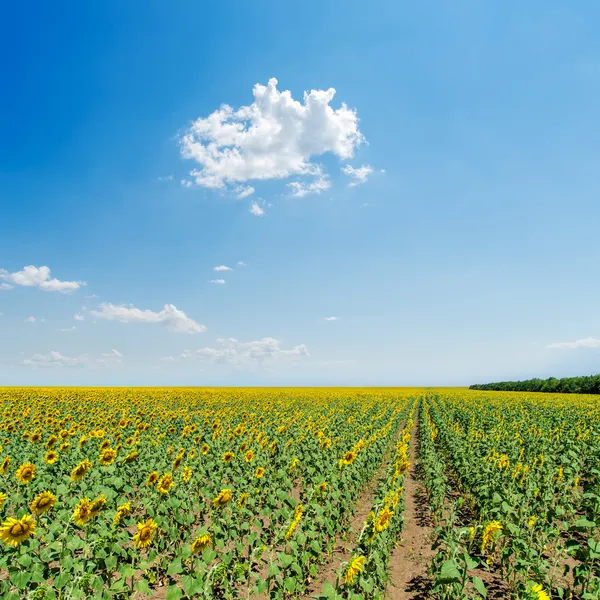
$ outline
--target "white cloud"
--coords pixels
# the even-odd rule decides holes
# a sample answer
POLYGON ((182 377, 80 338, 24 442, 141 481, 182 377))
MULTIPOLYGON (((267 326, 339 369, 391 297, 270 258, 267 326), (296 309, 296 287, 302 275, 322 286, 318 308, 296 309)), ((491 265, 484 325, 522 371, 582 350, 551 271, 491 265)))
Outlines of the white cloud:
POLYGON ((209 283, 220 285, 223 285, 227 282, 223 279, 216 279, 214 280, 210 280, 209 283))
POLYGON ((350 165, 346 165, 340 170, 347 176, 352 180, 349 184, 349 187, 353 187, 357 186, 366 182, 369 176, 373 171, 372 167, 368 165, 364 165, 358 168, 355 168, 350 165))
POLYGON ((0 268, 0 278, 9 283, 7 285, 17 285, 27 287, 37 287, 44 291, 57 291, 63 293, 70 293, 87 284, 85 282, 75 281, 61 281, 51 277, 50 269, 46 266, 36 267, 31 265, 23 268, 23 270, 12 273, 0 268))
POLYGON ((239 200, 247 197, 253 194, 255 191, 254 187, 250 186, 238 186, 233 190, 239 200))
POLYGON ((251 366, 255 365, 266 366, 282 361, 296 360, 310 356, 307 346, 303 344, 298 345, 290 349, 282 349, 280 341, 274 338, 266 337, 261 339, 247 342, 242 342, 234 338, 217 338, 218 347, 205 347, 194 351, 186 350, 177 357, 166 357, 162 360, 169 361, 192 359, 212 363, 240 366, 251 366))
POLYGON ((238 266, 243 267, 247 266, 245 262, 243 261, 238 261, 237 264, 238 266))
POLYGON ((225 271, 231 271, 233 270, 229 267, 224 265, 221 265, 213 267, 213 270, 218 272, 225 271))
POLYGON ((63 355, 57 351, 51 351, 45 354, 34 354, 31 358, 23 360, 21 364, 27 366, 38 368, 56 368, 73 367, 102 366, 107 366, 116 362, 121 362, 122 356, 118 351, 113 350, 109 353, 100 354, 102 358, 92 358, 86 354, 76 357, 70 357, 63 355))
POLYGON ((171 304, 166 304, 161 311, 142 310, 132 306, 128 306, 108 304, 102 304, 99 310, 90 310, 89 314, 94 317, 102 319, 118 321, 122 323, 158 323, 163 325, 169 330, 174 332, 194 334, 206 331, 206 326, 199 324, 180 310, 171 304))
POLYGON ((566 349, 589 348, 600 348, 600 339, 596 339, 591 337, 581 339, 571 342, 565 342, 553 343, 546 346, 547 348, 558 349, 566 349))
POLYGON ((255 201, 254 201, 251 206, 249 210, 250 213, 255 216, 261 216, 265 214, 265 212, 263 208, 255 201))
POLYGON ((83 314, 79 313, 78 313, 74 315, 74 319, 77 321, 83 321, 85 318, 83 314))
POLYGON ((334 316, 329 316, 331 317, 325 317, 324 320, 327 321, 334 321, 338 320, 338 317, 334 316))
POLYGON ((302 103, 294 99, 289 91, 278 91, 276 78, 271 78, 266 86, 257 83, 253 88, 254 103, 235 110, 227 105, 223 105, 207 117, 195 120, 182 138, 181 153, 184 158, 194 160, 200 167, 190 173, 197 185, 212 188, 220 188, 253 180, 269 180, 286 178, 293 175, 317 175, 321 170, 311 159, 329 152, 344 160, 352 158, 355 150, 365 139, 359 130, 357 112, 343 104, 337 110, 329 106, 336 93, 334 88, 305 92, 302 103))
MULTIPOLYGON (((14 288, 15 287, 7 283, 0 283, 0 290, 10 290, 14 288)), ((1 276, 1 272, 0 274, 1 276)))
POLYGON ((63 328, 57 329, 57 331, 64 332, 71 332, 76 330, 76 328, 77 327, 73 326, 69 328, 63 328))
POLYGON ((158 177, 158 180, 162 182, 169 181, 173 180, 173 175, 166 175, 168 176, 164 176, 158 177))
POLYGON ((27 323, 32 323, 36 322, 36 317, 34 316, 29 316, 23 321, 27 323))
POLYGON ((305 183, 307 182, 296 181, 288 183, 287 186, 291 188, 293 192, 292 195, 296 197, 303 197, 310 194, 319 194, 331 187, 331 181, 325 177, 321 176, 311 182, 305 183))

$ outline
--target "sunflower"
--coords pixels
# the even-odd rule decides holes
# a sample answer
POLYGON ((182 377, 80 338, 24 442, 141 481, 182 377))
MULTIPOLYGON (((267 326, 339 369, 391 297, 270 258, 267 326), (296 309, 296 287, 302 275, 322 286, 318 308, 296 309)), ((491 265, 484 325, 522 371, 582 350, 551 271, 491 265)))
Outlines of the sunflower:
POLYGON ((146 485, 153 486, 151 485, 156 485, 159 479, 159 473, 156 471, 154 471, 149 474, 147 479, 146 481, 146 485))
POLYGON ((58 457, 58 454, 53 450, 49 450, 46 454, 44 458, 44 462, 48 464, 53 464, 57 461, 58 457))
POLYGON ((485 528, 483 532, 482 537, 481 552, 484 553, 489 544, 495 542, 495 537, 497 533, 501 533, 503 529, 502 524, 498 521, 491 521, 485 528))
POLYGON ((181 465, 183 458, 183 456, 179 455, 175 458, 172 467, 175 472, 181 465))
POLYGON ((58 439, 55 435, 51 435, 46 442, 46 448, 50 450, 51 449, 54 447, 58 440, 58 439))
POLYGON ((30 441, 33 443, 38 443, 41 439, 42 437, 41 432, 37 431, 35 431, 31 436, 30 441))
POLYGON ((351 465, 354 461, 356 457, 356 453, 353 451, 349 451, 344 454, 344 455, 342 459, 343 464, 347 465, 351 465))
POLYGON ((75 481, 80 481, 84 476, 92 467, 92 463, 87 459, 83 460, 75 467, 74 467, 71 473, 71 479, 75 481))
POLYGON ((82 435, 80 438, 78 443, 81 448, 83 448, 83 446, 87 444, 88 438, 86 435, 82 435))
POLYGON ((190 467, 186 466, 183 470, 182 472, 182 476, 183 480, 187 483, 191 478, 193 473, 190 467))
POLYGON ((252 462, 252 461, 255 457, 255 455, 253 451, 251 450, 247 450, 244 456, 244 459, 247 464, 248 463, 252 462))
POLYGON ((4 475, 7 471, 11 460, 9 456, 6 456, 0 465, 0 474, 4 475))
POLYGON ((319 483, 316 488, 318 493, 321 494, 325 493, 327 490, 328 485, 327 482, 323 481, 324 482, 319 483))
POLYGON ((550 600, 550 595, 546 592, 541 584, 535 584, 529 588, 530 596, 532 599, 539 600, 550 600))
POLYGON ((16 475, 17 480, 22 483, 30 483, 35 477, 36 466, 30 462, 28 462, 21 465, 18 469, 16 475))
POLYGON ((530 516, 527 522, 527 526, 528 528, 532 528, 534 525, 536 521, 536 516, 530 516))
POLYGON ((250 495, 246 492, 245 492, 241 494, 239 500, 238 498, 237 506, 238 508, 242 508, 245 504, 249 496, 250 495))
POLYGON ((168 493, 170 489, 174 484, 173 477, 171 473, 165 473, 158 482, 157 487, 158 491, 163 495, 168 493))
POLYGON ((374 522, 374 527, 376 532, 380 532, 385 530, 389 525, 392 517, 394 513, 385 505, 377 517, 374 522))
POLYGON ((139 454, 139 452, 135 450, 131 450, 125 458, 124 462, 127 464, 131 464, 132 463, 138 458, 139 454))
POLYGON ((235 455, 233 452, 229 451, 226 452, 225 452, 222 458, 223 462, 229 463, 235 456, 235 455))
POLYGON ((116 457, 116 450, 109 447, 102 449, 100 454, 99 461, 104 467, 113 463, 116 457))
POLYGON ((32 515, 25 515, 19 519, 9 518, 0 526, 0 540, 1 540, 8 545, 16 547, 22 542, 35 534, 36 523, 32 515))
POLYGON ((48 511, 55 505, 57 500, 56 496, 49 491, 44 491, 37 495, 31 503, 30 508, 31 512, 36 515, 40 515, 48 511))
POLYGON ((193 553, 198 553, 203 551, 207 547, 212 545, 213 541, 211 536, 208 532, 200 535, 193 541, 191 545, 191 549, 193 553))
POLYGON ((0 507, 1 509, 8 497, 7 495, 1 492, 0 493, 0 507))
POLYGON ((84 498, 79 501, 73 513, 72 518, 73 522, 79 526, 83 526, 91 517, 91 503, 88 498, 84 498))
POLYGON ((259 479, 263 477, 265 472, 265 468, 263 467, 258 467, 255 471, 255 476, 258 480, 259 479))
POLYGON ((104 507, 107 503, 107 498, 102 494, 92 502, 90 506, 90 513, 91 517, 94 517, 101 512, 104 507))
POLYGON ((59 446, 59 450, 62 452, 64 452, 69 449, 71 445, 70 444, 69 442, 64 442, 59 446))
POLYGON ((365 558, 364 556, 359 556, 350 560, 347 567, 346 572, 344 576, 344 583, 348 585, 353 583, 357 575, 364 570, 365 558))
POLYGON ((113 522, 116 525, 125 517, 131 514, 132 507, 130 501, 117 508, 117 511, 115 516, 113 522))
POLYGON ((137 525, 138 532, 133 536, 133 541, 138 549, 144 548, 148 546, 152 543, 152 538, 154 533, 158 526, 154 520, 151 518, 147 520, 139 522, 137 525))
POLYGON ((223 507, 227 505, 231 501, 232 497, 232 492, 230 489, 224 488, 219 493, 213 500, 213 505, 216 507, 223 507))
POLYGON ((100 445, 98 449, 103 450, 110 447, 110 441, 109 439, 105 439, 100 445))
POLYGON ((206 455, 209 452, 210 448, 207 444, 203 444, 201 448, 201 451, 202 455, 206 455))

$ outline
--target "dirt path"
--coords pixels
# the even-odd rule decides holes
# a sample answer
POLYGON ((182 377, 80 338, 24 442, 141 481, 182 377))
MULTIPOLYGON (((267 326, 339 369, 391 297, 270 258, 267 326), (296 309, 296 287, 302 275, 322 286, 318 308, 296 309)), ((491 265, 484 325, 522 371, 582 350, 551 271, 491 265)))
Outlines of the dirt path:
POLYGON ((315 581, 310 584, 302 600, 313 598, 315 593, 320 593, 325 582, 329 582, 334 586, 336 581, 336 572, 342 562, 349 560, 357 539, 360 534, 372 507, 372 503, 378 487, 379 481, 384 474, 389 462, 392 451, 404 427, 404 422, 399 428, 375 473, 369 483, 360 494, 357 500, 355 513, 351 518, 347 536, 345 540, 338 536, 332 555, 327 562, 321 568, 315 581))
POLYGON ((427 569, 435 552, 431 549, 433 532, 428 507, 428 502, 425 491, 418 478, 416 463, 418 440, 418 417, 413 429, 410 447, 410 458, 411 466, 405 481, 405 491, 406 505, 404 513, 405 519, 401 541, 392 553, 389 566, 390 580, 386 592, 386 598, 393 600, 422 600, 429 598, 428 591, 430 584, 430 579, 427 573, 427 569))

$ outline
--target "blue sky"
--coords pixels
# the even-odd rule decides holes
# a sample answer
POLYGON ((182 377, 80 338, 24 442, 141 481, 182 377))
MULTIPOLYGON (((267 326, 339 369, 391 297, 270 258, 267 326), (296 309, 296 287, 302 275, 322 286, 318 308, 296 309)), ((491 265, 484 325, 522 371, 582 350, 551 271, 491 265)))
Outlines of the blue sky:
POLYGON ((600 18, 598 3, 546 1, 490 3, 454 0, 430 2, 255 2, 137 2, 69 3, 60 11, 46 3, 9 6, 1 37, 4 93, 0 95, 0 319, 0 382, 5 384, 346 385, 466 384, 497 379, 597 373, 600 339, 598 259, 600 46, 595 26, 600 18))

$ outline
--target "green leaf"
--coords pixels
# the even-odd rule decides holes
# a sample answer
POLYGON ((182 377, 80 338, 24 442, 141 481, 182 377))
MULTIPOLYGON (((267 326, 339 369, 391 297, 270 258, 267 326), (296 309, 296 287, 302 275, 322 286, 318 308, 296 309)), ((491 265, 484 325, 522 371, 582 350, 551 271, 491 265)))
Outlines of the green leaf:
POLYGON ((453 560, 448 560, 443 563, 437 579, 438 583, 446 584, 458 582, 461 580, 461 574, 455 561, 453 560))
POLYGON ((170 564, 167 570, 167 574, 170 575, 175 575, 183 572, 183 568, 180 560, 175 560, 170 563, 170 564))
POLYGON ((179 600, 183 597, 183 593, 181 589, 176 585, 172 585, 168 588, 166 596, 166 600, 179 600))
POLYGON ((31 577, 30 573, 26 571, 15 571, 10 574, 10 579, 15 586, 19 589, 25 588, 31 577))
POLYGON ((147 580, 145 579, 141 579, 136 583, 135 588, 136 590, 146 595, 151 596, 152 596, 152 591, 147 580))
POLYGON ((284 586, 287 591, 291 593, 293 593, 296 587, 296 582, 295 578, 291 577, 287 577, 284 581, 284 586))
POLYGON ((480 578, 476 576, 472 578, 472 583, 476 590, 483 598, 487 598, 487 589, 484 583, 481 578, 480 578))

